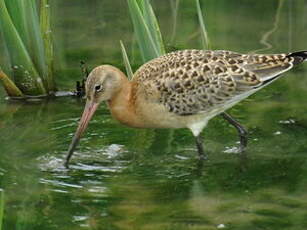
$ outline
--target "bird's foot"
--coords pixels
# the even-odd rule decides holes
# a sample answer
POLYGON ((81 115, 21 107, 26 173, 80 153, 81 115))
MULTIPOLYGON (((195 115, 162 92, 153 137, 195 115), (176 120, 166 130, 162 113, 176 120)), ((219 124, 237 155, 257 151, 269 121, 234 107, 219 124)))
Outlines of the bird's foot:
POLYGON ((208 160, 208 155, 202 152, 200 153, 198 150, 198 158, 200 161, 207 160, 208 160))
POLYGON ((240 140, 240 146, 238 152, 242 154, 244 154, 245 151, 247 146, 248 140, 248 133, 247 131, 241 124, 228 114, 229 113, 223 112, 225 113, 222 113, 223 118, 227 121, 233 126, 237 129, 240 140))
POLYGON ((247 133, 248 135, 247 131, 244 130, 244 132, 241 132, 239 136, 240 136, 240 142, 239 153, 241 154, 245 154, 245 153, 247 146, 247 140, 248 142, 247 133))

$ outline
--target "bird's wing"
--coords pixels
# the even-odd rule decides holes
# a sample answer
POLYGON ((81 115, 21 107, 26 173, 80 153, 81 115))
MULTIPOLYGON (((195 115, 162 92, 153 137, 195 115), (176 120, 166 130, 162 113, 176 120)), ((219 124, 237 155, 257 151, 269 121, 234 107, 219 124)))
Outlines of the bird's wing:
POLYGON ((179 115, 190 115, 209 111, 216 108, 222 107, 226 104, 240 101, 261 87, 269 83, 282 73, 292 68, 295 58, 287 54, 269 55, 259 55, 255 54, 249 55, 245 55, 228 51, 183 50, 170 53, 155 59, 141 66, 134 76, 133 81, 140 85, 142 89, 150 100, 155 100, 165 106, 169 112, 179 115))

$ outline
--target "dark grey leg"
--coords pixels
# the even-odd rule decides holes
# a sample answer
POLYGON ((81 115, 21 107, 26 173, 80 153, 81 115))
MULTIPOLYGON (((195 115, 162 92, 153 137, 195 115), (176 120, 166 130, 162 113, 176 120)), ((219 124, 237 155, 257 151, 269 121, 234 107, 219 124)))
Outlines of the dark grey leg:
POLYGON ((201 136, 202 135, 199 135, 195 137, 196 144, 198 152, 198 155, 200 160, 207 159, 207 155, 204 150, 202 141, 201 136))
POLYGON ((226 120, 237 129, 240 139, 240 150, 242 153, 245 149, 247 145, 248 139, 248 133, 246 129, 238 122, 228 114, 225 112, 221 114, 225 120, 226 120))

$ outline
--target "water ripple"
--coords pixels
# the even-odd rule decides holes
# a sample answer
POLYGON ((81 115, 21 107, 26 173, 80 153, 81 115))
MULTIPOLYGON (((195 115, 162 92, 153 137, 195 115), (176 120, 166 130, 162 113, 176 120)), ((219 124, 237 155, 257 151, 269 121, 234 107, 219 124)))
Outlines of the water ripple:
POLYGON ((40 178, 40 183, 45 184, 49 184, 55 186, 62 187, 77 188, 84 188, 82 187, 84 186, 75 184, 67 183, 62 181, 56 180, 50 180, 42 178, 40 178))

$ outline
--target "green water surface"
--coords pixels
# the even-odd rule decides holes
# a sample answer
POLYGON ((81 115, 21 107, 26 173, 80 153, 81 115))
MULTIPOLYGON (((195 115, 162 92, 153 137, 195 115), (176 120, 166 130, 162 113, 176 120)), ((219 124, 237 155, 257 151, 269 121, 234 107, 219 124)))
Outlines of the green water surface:
MULTIPOLYGON (((212 119, 203 133, 205 146, 210 159, 201 165, 198 161, 193 136, 188 130, 146 130, 127 128, 112 119, 106 106, 102 105, 94 117, 73 158, 70 171, 63 168, 63 161, 84 105, 84 100, 68 97, 41 101, 19 102, 5 100, 4 90, 0 90, 0 188, 5 194, 3 230, 200 230, 223 229, 246 230, 307 230, 307 63, 288 72, 280 79, 228 111, 249 129, 249 144, 245 158, 237 154, 238 138, 235 129, 219 117, 212 119)), ((123 69, 119 43, 121 38, 127 46, 134 68, 140 65, 141 61, 132 33, 132 28, 125 0, 93 0, 57 1, 52 3, 54 36, 56 47, 56 76, 60 89, 71 89, 80 77, 79 60, 85 60, 91 68, 103 63, 114 64, 123 69)), ((258 1, 240 0, 201 0, 212 49, 227 49, 240 52, 276 53, 307 49, 307 2, 303 0, 264 0, 258 1)), ((174 12, 175 1, 152 0, 160 24, 167 50, 201 47, 196 10, 193 0, 181 0, 178 12, 174 12)), ((3 41, 0 40, 0 62, 7 62, 3 41)))

